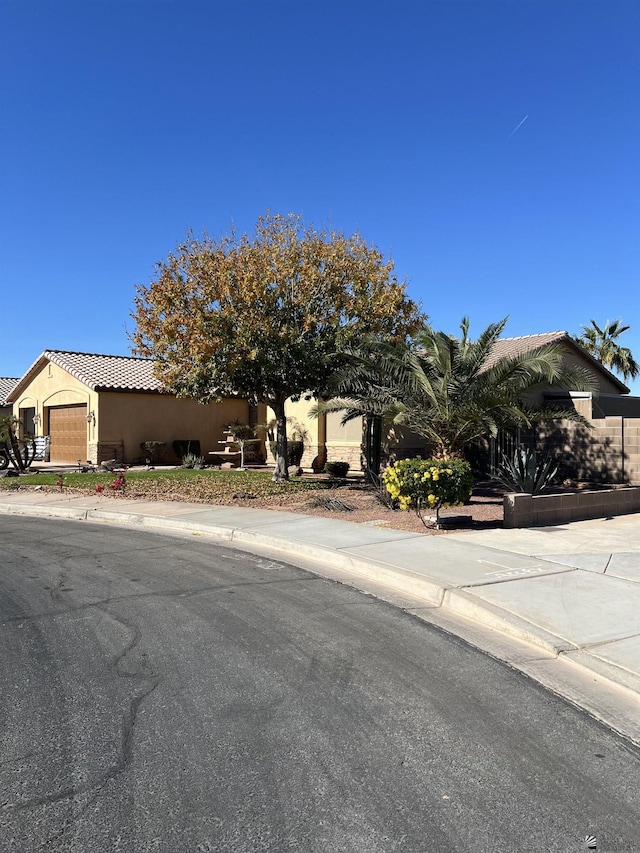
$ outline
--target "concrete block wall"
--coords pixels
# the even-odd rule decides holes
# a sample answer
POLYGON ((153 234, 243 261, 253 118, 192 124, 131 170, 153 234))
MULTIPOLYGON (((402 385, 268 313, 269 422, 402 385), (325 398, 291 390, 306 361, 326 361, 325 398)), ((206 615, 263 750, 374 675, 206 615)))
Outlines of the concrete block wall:
POLYGON ((537 439, 537 449, 552 452, 560 460, 563 476, 594 482, 635 485, 640 485, 640 418, 624 418, 615 416, 591 420, 592 429, 567 421, 554 421, 540 424, 537 439))
POLYGON ((640 485, 640 419, 636 418, 624 419, 624 440, 625 462, 625 470, 627 482, 631 485, 640 485))
POLYGON ((513 493, 504 495, 504 528, 519 528, 541 526, 640 512, 640 488, 623 487, 618 489, 586 491, 573 493, 541 495, 534 496, 521 493, 513 493))

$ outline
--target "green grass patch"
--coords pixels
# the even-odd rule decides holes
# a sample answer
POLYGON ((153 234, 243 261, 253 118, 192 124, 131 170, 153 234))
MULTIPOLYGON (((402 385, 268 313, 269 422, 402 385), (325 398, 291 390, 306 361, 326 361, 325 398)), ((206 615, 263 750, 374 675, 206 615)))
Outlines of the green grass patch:
MULTIPOLYGON (((271 472, 259 471, 176 469, 175 470, 126 471, 124 494, 133 497, 218 503, 223 503, 234 499, 239 494, 259 498, 331 488, 334 484, 328 479, 294 478, 284 483, 273 483, 271 472)), ((7 489, 41 486, 93 493, 101 486, 105 493, 111 491, 111 486, 117 475, 106 472, 84 473, 64 473, 60 487, 60 475, 53 473, 35 473, 0 480, 0 488, 7 489)))

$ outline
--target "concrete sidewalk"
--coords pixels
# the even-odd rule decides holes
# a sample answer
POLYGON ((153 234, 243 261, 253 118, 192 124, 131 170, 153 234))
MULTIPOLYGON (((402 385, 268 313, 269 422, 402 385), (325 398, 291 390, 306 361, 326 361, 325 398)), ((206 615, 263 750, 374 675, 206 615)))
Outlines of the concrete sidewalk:
POLYGON ((292 513, 198 504, 140 501, 96 496, 74 497, 34 491, 13 493, 0 491, 0 512, 54 517, 136 526, 175 534, 209 536, 222 543, 278 558, 387 599, 422 619, 450 631, 523 672, 574 703, 640 745, 640 514, 535 529, 479 531, 432 536, 292 513))

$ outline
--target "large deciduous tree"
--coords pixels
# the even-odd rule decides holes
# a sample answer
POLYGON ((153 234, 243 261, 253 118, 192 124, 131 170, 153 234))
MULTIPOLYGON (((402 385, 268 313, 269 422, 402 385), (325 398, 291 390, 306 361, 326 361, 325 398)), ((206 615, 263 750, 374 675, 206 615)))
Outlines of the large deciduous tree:
POLYGON ((341 352, 373 333, 385 340, 404 340, 421 324, 420 308, 407 297, 405 285, 394 276, 392 260, 385 260, 378 249, 365 243, 360 236, 305 227, 299 215, 267 214, 258 220, 253 236, 231 233, 220 238, 188 236, 156 269, 155 279, 147 286, 138 286, 133 317, 137 325, 133 337, 136 353, 155 358, 159 377, 171 392, 206 402, 235 394, 272 407, 277 423, 275 480, 287 479, 285 400, 323 392, 329 375, 339 366, 341 352))

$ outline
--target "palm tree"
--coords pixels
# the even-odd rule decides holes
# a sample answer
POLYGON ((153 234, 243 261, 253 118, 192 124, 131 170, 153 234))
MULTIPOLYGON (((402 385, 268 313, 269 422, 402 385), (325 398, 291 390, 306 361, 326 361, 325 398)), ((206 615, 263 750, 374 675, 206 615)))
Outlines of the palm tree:
POLYGON ((474 342, 469 338, 469 318, 464 318, 461 323, 461 336, 457 337, 426 327, 415 338, 417 350, 413 356, 412 371, 412 392, 403 400, 404 410, 396 420, 429 440, 435 457, 448 458, 462 457, 465 447, 475 440, 484 437, 496 437, 500 428, 515 429, 546 418, 564 418, 586 424, 586 420, 572 408, 563 409, 528 403, 536 391, 549 387, 574 390, 596 390, 595 378, 587 369, 565 363, 562 346, 548 345, 529 351, 491 361, 490 356, 505 327, 507 319, 489 325, 474 342))
POLYGON ((331 412, 342 412, 341 425, 359 418, 363 418, 363 449, 365 476, 371 483, 378 484, 382 453, 383 438, 402 408, 398 398, 398 389, 402 383, 401 377, 403 361, 407 348, 407 344, 383 342, 373 337, 362 341, 358 349, 341 352, 342 365, 330 378, 326 396, 331 398, 319 401, 311 407, 309 413, 312 417, 331 412))
POLYGON ((500 428, 514 429, 547 418, 564 418, 586 424, 586 420, 572 408, 565 409, 535 406, 526 401, 536 391, 550 386, 558 389, 595 390, 595 378, 588 370, 564 363, 562 346, 549 345, 524 353, 491 361, 489 357, 505 326, 506 319, 488 326, 475 342, 469 338, 469 320, 465 317, 461 324, 461 337, 455 337, 426 326, 418 333, 411 346, 372 342, 353 353, 347 366, 335 377, 334 388, 342 389, 341 395, 318 407, 318 411, 344 410, 343 422, 359 415, 385 417, 428 440, 434 457, 447 459, 463 456, 464 448, 476 439, 496 436, 500 428))
POLYGON ((629 348, 621 346, 618 342, 620 335, 629 329, 629 325, 622 325, 622 320, 607 321, 604 328, 600 328, 592 318, 589 326, 582 326, 582 334, 575 338, 581 346, 606 367, 615 371, 622 375, 625 381, 631 378, 636 378, 640 372, 640 366, 635 360, 629 348))

